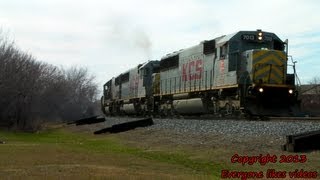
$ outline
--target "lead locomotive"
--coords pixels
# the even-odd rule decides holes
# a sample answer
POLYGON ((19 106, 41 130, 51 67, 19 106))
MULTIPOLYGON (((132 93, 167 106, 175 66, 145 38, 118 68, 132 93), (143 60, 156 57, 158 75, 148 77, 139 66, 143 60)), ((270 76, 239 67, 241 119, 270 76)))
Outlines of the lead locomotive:
POLYGON ((171 115, 198 114, 232 115, 242 113, 257 116, 283 116, 294 115, 298 107, 297 92, 295 88, 295 74, 287 74, 288 64, 286 43, 273 33, 258 31, 240 31, 229 35, 225 35, 208 41, 203 41, 199 44, 189 48, 177 51, 162 57, 160 61, 154 60, 139 65, 109 80, 104 86, 104 92, 101 102, 103 112, 107 115, 119 115, 123 114, 134 115, 160 115, 167 116, 171 115))

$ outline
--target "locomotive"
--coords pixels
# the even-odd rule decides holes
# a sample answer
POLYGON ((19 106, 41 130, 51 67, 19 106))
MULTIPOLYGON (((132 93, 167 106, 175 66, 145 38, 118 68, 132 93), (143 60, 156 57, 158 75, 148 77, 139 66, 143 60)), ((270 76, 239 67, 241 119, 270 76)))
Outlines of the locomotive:
POLYGON ((150 60, 114 77, 104 84, 101 102, 101 108, 105 115, 159 115, 164 116, 198 114, 210 114, 222 116, 243 114, 253 116, 286 116, 295 114, 299 106, 295 84, 295 75, 288 73, 288 44, 280 39, 276 34, 259 30, 254 31, 241 31, 201 42, 197 45, 168 54, 158 60, 150 60))

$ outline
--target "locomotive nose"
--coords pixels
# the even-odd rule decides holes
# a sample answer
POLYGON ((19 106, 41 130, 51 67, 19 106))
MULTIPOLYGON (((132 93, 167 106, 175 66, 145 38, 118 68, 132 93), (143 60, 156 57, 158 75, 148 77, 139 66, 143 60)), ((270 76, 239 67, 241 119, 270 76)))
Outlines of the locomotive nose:
POLYGON ((272 50, 268 50, 262 49, 264 50, 253 50, 252 53, 252 78, 254 83, 273 84, 283 84, 285 83, 286 73, 286 57, 285 53, 281 51, 272 50))

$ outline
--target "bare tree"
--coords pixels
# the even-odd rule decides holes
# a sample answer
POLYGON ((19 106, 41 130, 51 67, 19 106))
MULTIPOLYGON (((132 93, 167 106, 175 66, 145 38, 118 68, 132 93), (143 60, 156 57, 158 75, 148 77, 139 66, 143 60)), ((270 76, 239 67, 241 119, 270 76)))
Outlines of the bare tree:
POLYGON ((67 83, 67 87, 69 90, 68 103, 65 109, 65 113, 64 114, 65 118, 70 119, 75 119, 86 116, 91 115, 90 112, 90 108, 91 110, 93 104, 96 99, 97 90, 97 86, 94 82, 94 76, 90 76, 87 69, 85 68, 79 68, 73 67, 65 71, 65 76, 67 83))
POLYGON ((32 55, 23 52, 16 48, 13 43, 8 41, 0 36, 0 124, 21 129, 31 129, 39 127, 34 122, 52 121, 58 119, 66 121, 90 115, 90 108, 93 107, 97 92, 97 87, 94 81, 94 77, 88 73, 88 69, 73 67, 66 70, 58 67, 37 61, 32 55), (36 120, 41 119, 41 121, 36 120))
POLYGON ((320 94, 320 77, 318 76, 314 76, 316 77, 313 77, 309 83, 311 85, 310 89, 307 90, 311 90, 314 94, 320 94))
POLYGON ((311 79, 307 85, 302 85, 301 92, 300 91, 301 97, 301 106, 302 110, 306 112, 312 116, 316 116, 320 115, 320 77, 315 77, 311 79))

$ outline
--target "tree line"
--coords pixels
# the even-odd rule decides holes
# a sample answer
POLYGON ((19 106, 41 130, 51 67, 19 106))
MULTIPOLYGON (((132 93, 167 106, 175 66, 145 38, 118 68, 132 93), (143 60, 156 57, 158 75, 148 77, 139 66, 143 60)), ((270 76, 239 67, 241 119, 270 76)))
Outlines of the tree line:
POLYGON ((98 90, 97 85, 94 81, 94 76, 89 74, 87 68, 73 67, 67 69, 39 61, 29 53, 24 52, 17 48, 14 43, 8 40, 0 34, 0 126, 12 129, 29 130, 37 130, 43 122, 50 121, 69 121, 92 115, 95 109, 95 103, 98 90))

